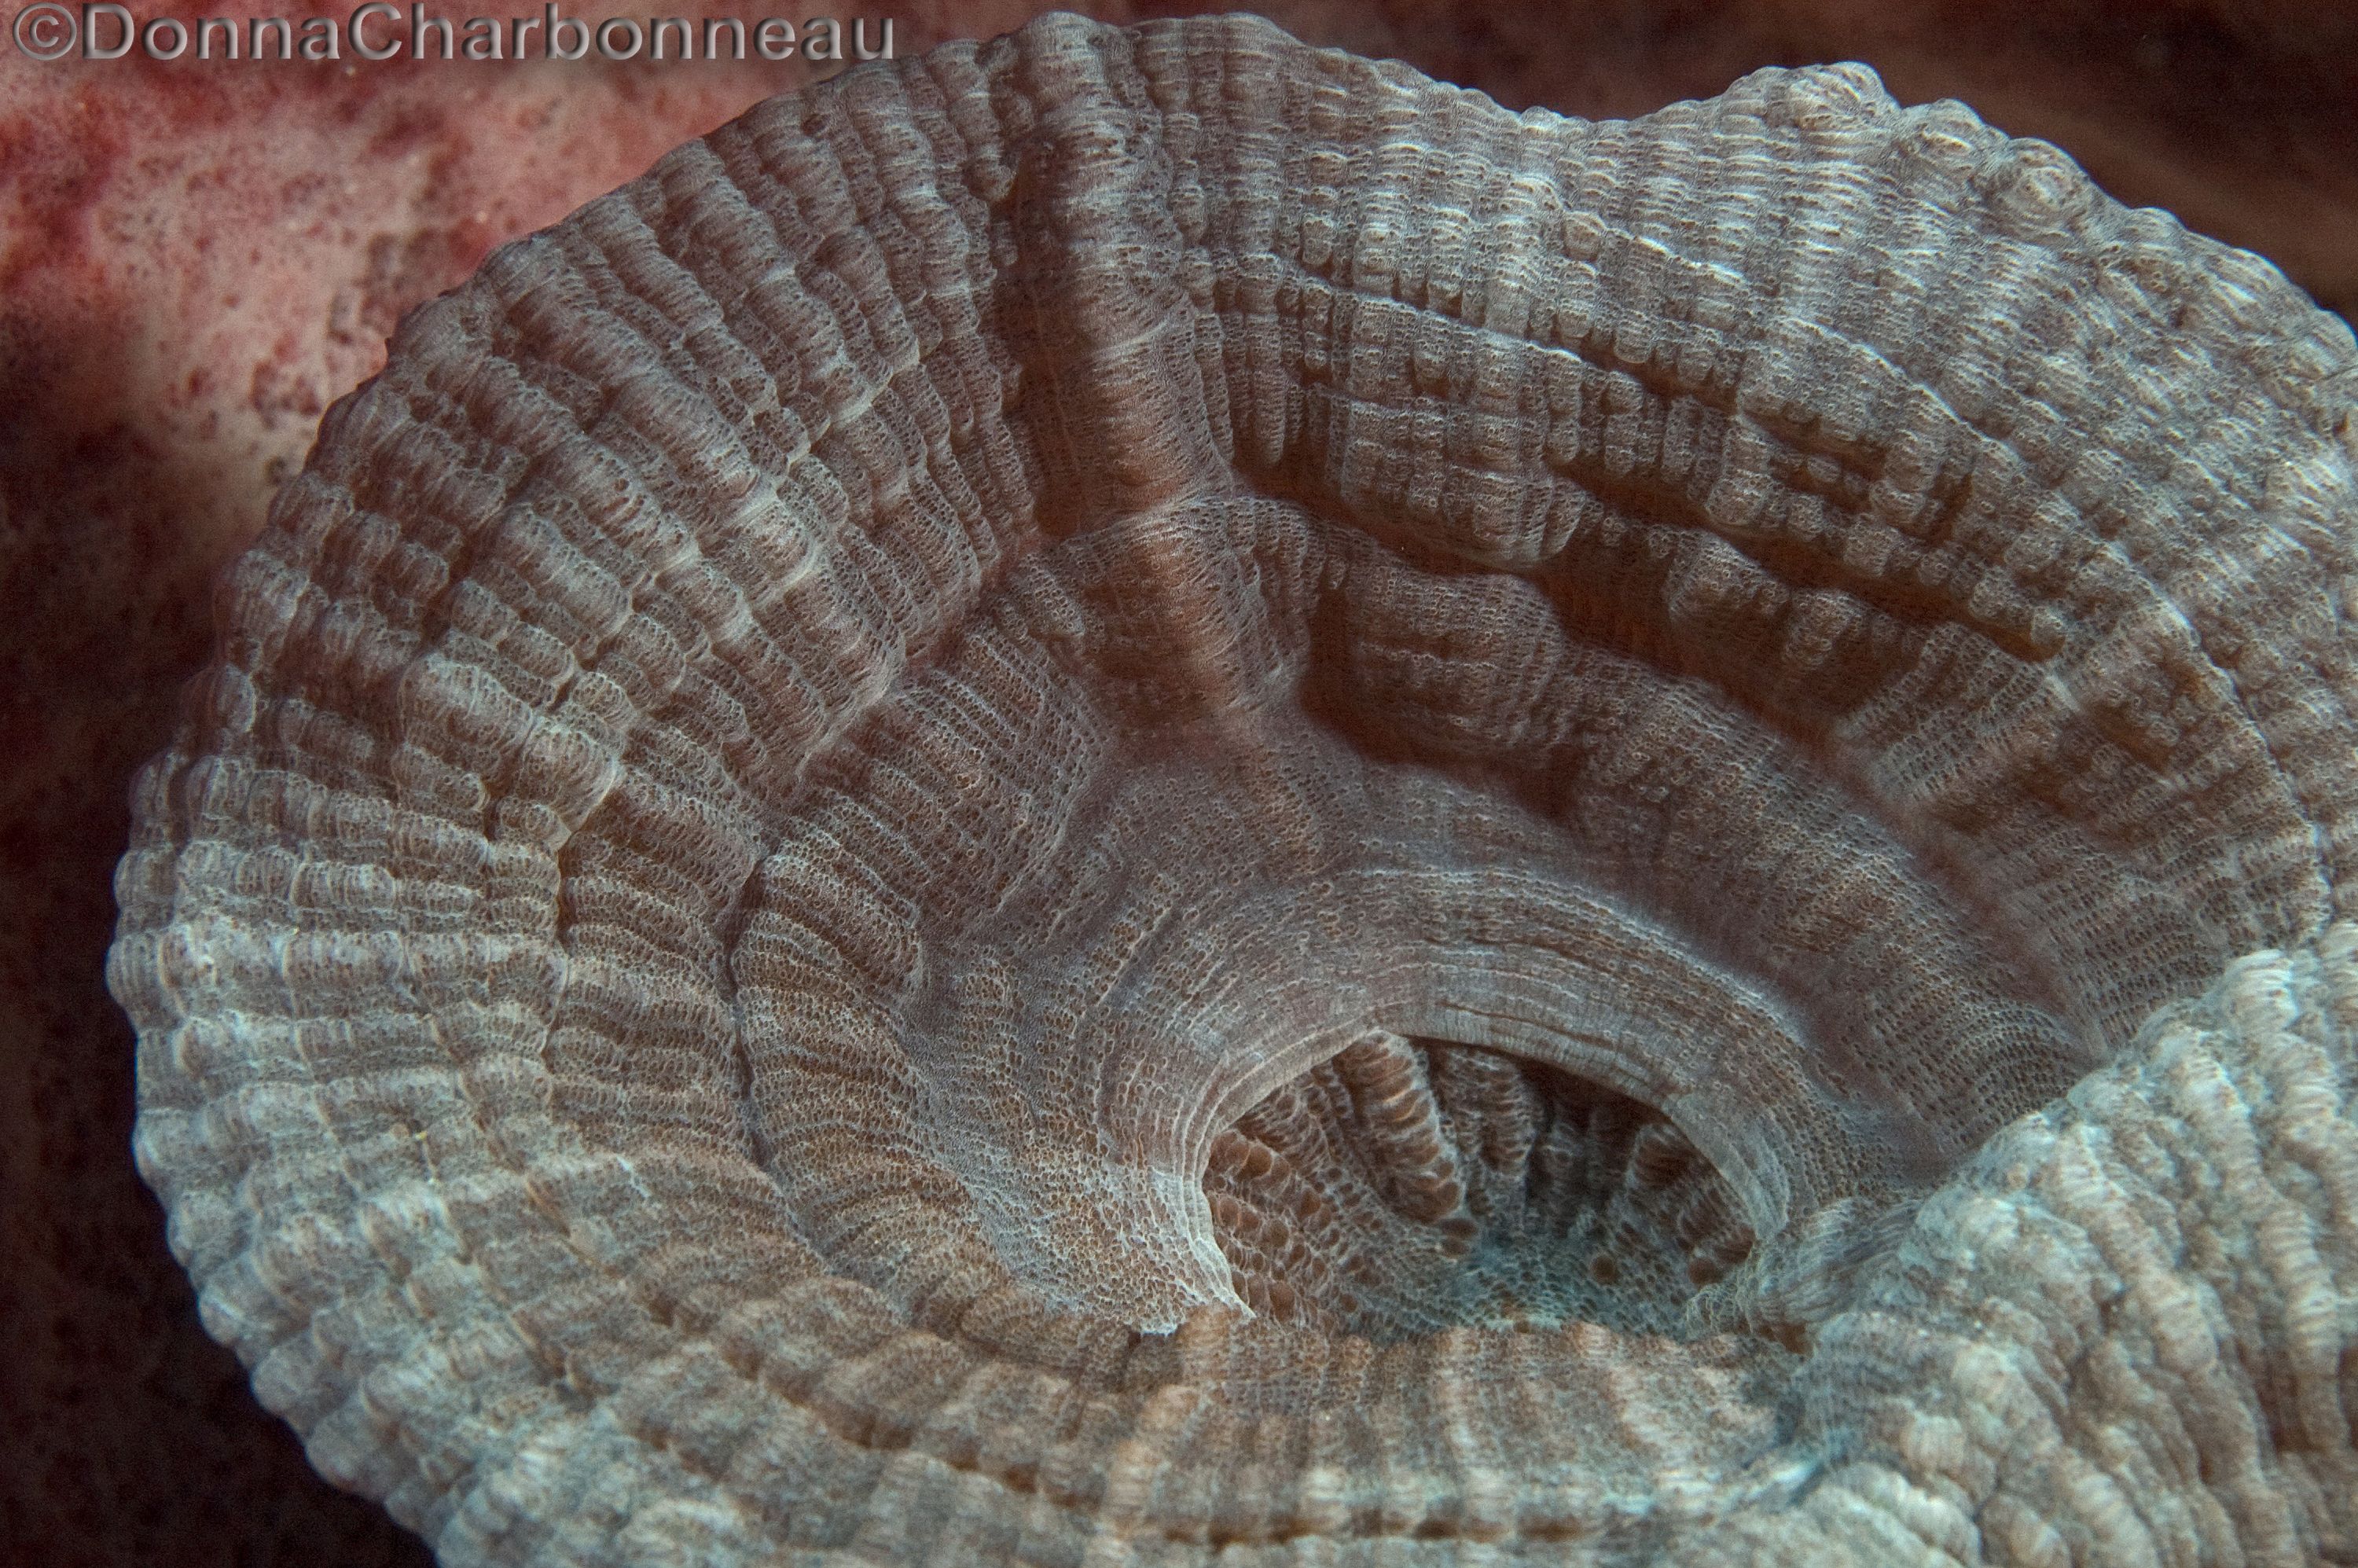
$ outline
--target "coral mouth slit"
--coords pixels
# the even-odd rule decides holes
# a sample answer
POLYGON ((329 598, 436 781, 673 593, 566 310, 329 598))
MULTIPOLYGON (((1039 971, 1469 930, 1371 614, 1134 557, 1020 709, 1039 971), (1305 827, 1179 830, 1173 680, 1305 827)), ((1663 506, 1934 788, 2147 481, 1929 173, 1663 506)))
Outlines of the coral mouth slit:
POLYGON ((1203 1186, 1236 1294, 1255 1314, 1385 1343, 1455 1327, 1543 1330, 1585 1322, 1623 1332, 1685 1336, 1696 1323, 1695 1296, 1748 1258, 1756 1238, 1727 1184, 1668 1118, 1638 1100, 1552 1065, 1461 1043, 1372 1031, 1266 1096, 1213 1141, 1203 1186))

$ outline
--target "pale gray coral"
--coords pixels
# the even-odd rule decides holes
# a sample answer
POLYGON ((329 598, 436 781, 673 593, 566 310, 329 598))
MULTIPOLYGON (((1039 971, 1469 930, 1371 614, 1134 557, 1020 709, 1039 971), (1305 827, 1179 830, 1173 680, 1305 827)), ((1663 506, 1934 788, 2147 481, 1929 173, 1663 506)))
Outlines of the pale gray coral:
POLYGON ((1808 1563, 2311 1563, 2358 1561, 2358 1131, 2351 1100, 2358 1043, 2358 929, 2342 923, 2310 948, 2242 958, 2203 999, 2160 1011, 2121 1062, 2091 1075, 2057 1104, 2003 1130, 1922 1207, 1900 1244, 1865 1274, 1854 1302, 1820 1327, 1792 1390, 1801 1417, 1794 1445, 1816 1459, 1805 1497, 1682 1541, 1675 1562, 1808 1563))
POLYGON ((2263 264, 2110 202, 2050 147, 2006 139, 1952 103, 1901 112, 1859 67, 1776 73, 1626 124, 1526 114, 1233 17, 1116 31, 1065 16, 769 103, 529 242, 403 325, 384 374, 341 406, 224 593, 222 645, 175 748, 144 774, 111 979, 141 1032, 141 1154, 207 1314, 329 1476, 383 1499, 452 1563, 2083 1562, 2311 1561, 2356 1552, 2350 1512, 2349 954, 2356 347, 2263 264))

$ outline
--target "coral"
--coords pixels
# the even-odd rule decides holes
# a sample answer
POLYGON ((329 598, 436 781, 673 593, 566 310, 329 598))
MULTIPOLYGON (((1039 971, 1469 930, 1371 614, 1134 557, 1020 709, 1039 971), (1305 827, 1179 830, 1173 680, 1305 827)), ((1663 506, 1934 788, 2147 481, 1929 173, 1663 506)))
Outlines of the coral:
POLYGON ((2261 262, 2104 199, 2054 148, 2000 136, 1953 103, 1901 111, 1858 66, 1768 73, 1627 124, 1524 114, 1234 17, 1111 30, 1066 16, 769 103, 486 266, 400 328, 384 374, 341 405, 222 593, 222 638, 173 748, 143 774, 110 979, 141 1033, 139 1152, 206 1314, 330 1478, 382 1499, 451 1562, 1455 1560, 2298 1562, 2357 1550, 2337 1361, 2350 1342, 2347 1046, 2353 343, 2261 262))

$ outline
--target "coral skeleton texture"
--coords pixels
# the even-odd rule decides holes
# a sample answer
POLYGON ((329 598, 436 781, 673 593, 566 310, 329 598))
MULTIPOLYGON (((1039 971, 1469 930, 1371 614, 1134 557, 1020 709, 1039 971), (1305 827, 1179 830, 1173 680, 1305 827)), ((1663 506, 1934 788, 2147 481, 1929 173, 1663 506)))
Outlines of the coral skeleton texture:
POLYGON ((486 265, 401 325, 384 373, 340 404, 222 594, 218 655, 139 789, 110 981, 140 1033, 138 1153, 214 1332, 331 1480, 381 1500, 450 1563, 2304 1563, 2358 1561, 2358 1140, 2350 1101, 2358 1013, 2356 346, 2264 262, 2106 199, 2052 146, 2005 137, 1952 102, 1900 110, 1861 66, 1769 71, 1629 123, 1505 112, 1483 97, 1228 16, 1117 29, 1060 16, 771 101, 486 265))

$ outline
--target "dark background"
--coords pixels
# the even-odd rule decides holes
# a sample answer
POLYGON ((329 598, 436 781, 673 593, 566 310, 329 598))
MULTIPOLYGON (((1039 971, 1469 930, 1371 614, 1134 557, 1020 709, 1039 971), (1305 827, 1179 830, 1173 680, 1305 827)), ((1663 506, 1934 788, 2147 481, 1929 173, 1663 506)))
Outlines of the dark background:
MULTIPOLYGON (((235 1359, 202 1334, 189 1287, 165 1247, 162 1215, 131 1166, 132 1035, 102 984, 131 771, 168 740, 178 687, 206 655, 211 579, 258 527, 274 485, 302 459, 321 408, 373 371, 400 311, 460 281, 491 245, 551 221, 757 99, 809 79, 795 67, 530 65, 34 64, 0 43, 0 1561, 79 1565, 427 1564, 429 1554, 372 1505, 336 1492, 309 1471, 291 1433, 254 1404, 235 1359)), ((2330 308, 2358 307, 2358 8, 2324 0, 2055 0, 2021 7, 1969 0, 1292 0, 1266 11, 1304 38, 1400 58, 1518 106, 1617 116, 1712 92, 1758 66, 1865 59, 1904 103, 1958 96, 2006 130, 2056 140, 2123 200, 2169 207, 2193 227, 2264 253, 2330 308)), ((895 18, 898 52, 1011 28, 1038 7, 1019 0, 888 0, 851 15, 895 18)), ((135 5, 139 17, 304 14, 287 5, 135 5)), ((1081 7, 1111 21, 1215 8, 1143 1, 1081 7)), ((525 0, 448 0, 440 16, 536 14, 525 0)), ((570 8, 579 16, 697 14, 658 3, 570 8)), ((801 15, 784 5, 710 7, 712 15, 801 15)))

